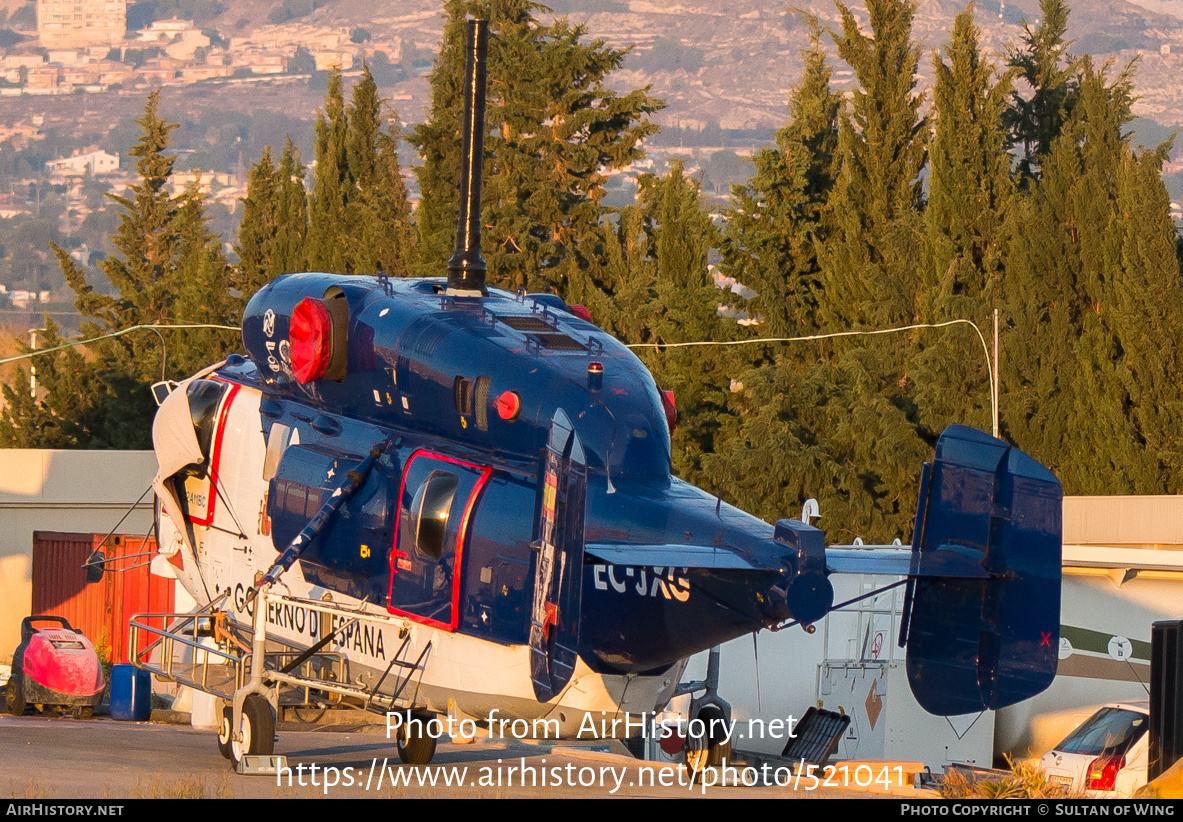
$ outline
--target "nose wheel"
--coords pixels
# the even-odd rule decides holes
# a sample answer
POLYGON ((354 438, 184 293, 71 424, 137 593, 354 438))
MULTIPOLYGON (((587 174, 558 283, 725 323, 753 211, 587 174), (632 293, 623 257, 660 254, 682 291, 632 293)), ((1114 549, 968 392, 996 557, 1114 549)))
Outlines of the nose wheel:
POLYGON ((218 750, 236 769, 241 760, 248 755, 270 755, 274 751, 275 718, 270 705, 267 700, 257 694, 250 694, 245 699, 237 734, 232 733, 233 723, 233 710, 230 705, 224 708, 218 736, 218 750))
POLYGON ((731 758, 731 743, 724 730, 726 719, 724 712, 716 706, 708 705, 699 710, 697 718, 703 722, 704 732, 701 736, 687 735, 684 759, 687 769, 693 774, 699 774, 708 768, 718 767, 731 758))

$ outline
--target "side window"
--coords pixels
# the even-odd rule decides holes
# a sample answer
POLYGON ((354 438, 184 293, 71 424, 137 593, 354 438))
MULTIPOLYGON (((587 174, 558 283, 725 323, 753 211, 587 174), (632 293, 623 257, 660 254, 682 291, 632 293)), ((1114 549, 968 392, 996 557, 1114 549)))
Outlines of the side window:
POLYGON ((404 468, 397 513, 397 533, 394 538, 391 565, 389 608, 393 613, 406 614, 420 621, 454 631, 459 623, 458 601, 463 573, 463 558, 468 522, 478 494, 489 474, 489 469, 420 450, 411 456, 404 468))
POLYGON ((402 537, 400 549, 409 554, 413 550, 424 559, 435 562, 441 559, 450 514, 460 479, 455 475, 438 469, 432 471, 416 491, 412 500, 410 510, 404 509, 403 516, 408 527, 400 530, 402 537))

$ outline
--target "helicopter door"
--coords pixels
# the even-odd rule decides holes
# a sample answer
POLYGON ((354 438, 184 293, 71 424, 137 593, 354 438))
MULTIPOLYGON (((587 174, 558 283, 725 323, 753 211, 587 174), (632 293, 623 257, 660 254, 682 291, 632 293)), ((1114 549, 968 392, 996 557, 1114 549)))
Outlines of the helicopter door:
POLYGON ((459 625, 462 558, 469 522, 478 496, 490 473, 489 469, 425 451, 417 451, 408 460, 400 489, 395 538, 392 553, 389 609, 391 613, 406 615, 417 621, 454 631, 459 625))

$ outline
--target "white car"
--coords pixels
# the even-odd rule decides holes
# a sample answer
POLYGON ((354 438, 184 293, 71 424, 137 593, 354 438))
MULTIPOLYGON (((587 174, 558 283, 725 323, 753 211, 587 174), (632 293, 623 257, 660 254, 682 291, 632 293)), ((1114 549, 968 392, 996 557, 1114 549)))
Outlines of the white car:
POLYGON ((1051 778, 1064 784, 1070 792, 1098 798, 1127 798, 1147 782, 1149 747, 1149 702, 1111 703, 1098 710, 1041 759, 1041 767, 1051 778))

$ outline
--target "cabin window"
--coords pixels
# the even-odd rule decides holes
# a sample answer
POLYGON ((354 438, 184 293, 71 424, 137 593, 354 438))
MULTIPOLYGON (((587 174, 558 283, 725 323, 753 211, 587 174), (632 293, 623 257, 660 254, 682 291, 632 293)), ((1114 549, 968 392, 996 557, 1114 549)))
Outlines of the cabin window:
POLYGON ((416 492, 409 513, 414 526, 404 531, 406 535, 414 534, 414 550, 423 558, 433 562, 439 561, 442 555, 449 516, 459 483, 457 475, 434 469, 416 492))
POLYGON ((449 630, 455 630, 460 622, 459 596, 464 547, 467 540, 467 520, 489 470, 424 451, 416 451, 406 463, 399 497, 396 532, 390 565, 391 569, 389 611, 449 630))

